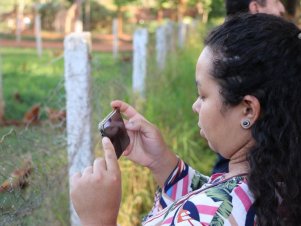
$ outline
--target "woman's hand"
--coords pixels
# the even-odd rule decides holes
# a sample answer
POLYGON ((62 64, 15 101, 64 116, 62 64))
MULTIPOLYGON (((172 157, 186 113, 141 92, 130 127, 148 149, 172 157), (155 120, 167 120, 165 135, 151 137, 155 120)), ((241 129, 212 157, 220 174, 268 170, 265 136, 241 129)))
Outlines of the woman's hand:
POLYGON ((112 144, 108 138, 104 137, 102 140, 104 151, 104 158, 99 158, 95 159, 93 166, 85 168, 82 174, 78 173, 71 178, 71 190, 70 195, 75 209, 81 221, 84 226, 100 226, 104 225, 109 226, 117 226, 117 219, 121 198, 121 179, 120 170, 115 152, 112 144))
POLYGON ((153 173, 158 184, 162 186, 167 178, 171 172, 175 167, 177 165, 178 159, 174 153, 170 151, 165 143, 159 130, 154 125, 149 122, 131 106, 124 102, 118 100, 111 102, 112 108, 119 108, 121 113, 125 115, 129 120, 125 123, 128 134, 130 138, 130 143, 126 150, 125 150, 123 154, 133 161, 141 165, 149 168, 153 173))

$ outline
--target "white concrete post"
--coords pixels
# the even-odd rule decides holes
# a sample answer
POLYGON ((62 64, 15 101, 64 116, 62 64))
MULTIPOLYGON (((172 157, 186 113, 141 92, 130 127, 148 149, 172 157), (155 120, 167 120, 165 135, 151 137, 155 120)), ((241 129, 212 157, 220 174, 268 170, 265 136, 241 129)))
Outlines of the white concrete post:
POLYGON ((191 33, 195 33, 198 27, 200 21, 197 19, 193 19, 190 26, 191 33))
POLYGON ((181 48, 183 48, 185 44, 186 40, 187 30, 187 24, 186 24, 182 22, 180 22, 178 26, 178 46, 181 48))
POLYGON ((19 42, 21 41, 21 33, 23 29, 24 24, 23 23, 23 18, 24 4, 24 0, 18 0, 17 19, 16 17, 16 41, 19 42))
MULTIPOLYGON (((91 118, 92 120, 91 89, 91 78, 90 74, 91 68, 90 61, 91 39, 91 34, 87 32, 85 33, 72 33, 65 38, 64 43, 65 53, 64 57, 65 61, 65 82, 66 98, 67 120, 67 139, 68 149, 69 171, 69 177, 73 175, 76 172, 82 172, 85 167, 92 164, 94 157, 93 152, 92 133, 91 118)), ((71 226, 77 226, 81 225, 78 217, 71 203, 70 205, 71 217, 71 226)))
POLYGON ((142 96, 144 96, 145 86, 145 81, 147 65, 147 49, 148 37, 148 33, 147 29, 143 28, 141 28, 136 30, 134 34, 133 45, 134 56, 133 57, 134 61, 133 62, 133 90, 138 93, 142 96))
POLYGON ((166 28, 165 26, 161 26, 157 28, 156 33, 156 57, 157 65, 160 70, 163 70, 165 66, 167 51, 167 41, 166 28))
POLYGON ((42 46, 41 29, 41 16, 38 11, 39 10, 36 10, 35 23, 35 31, 36 45, 38 56, 41 57, 42 55, 42 46))
POLYGON ((175 46, 174 29, 173 22, 169 21, 168 21, 165 26, 166 32, 167 48, 167 52, 171 52, 170 51, 174 50, 175 46))
POLYGON ((112 28, 113 41, 112 43, 113 49, 112 47, 113 55, 114 59, 117 59, 118 57, 119 46, 118 33, 118 19, 114 18, 116 19, 113 19, 112 28))

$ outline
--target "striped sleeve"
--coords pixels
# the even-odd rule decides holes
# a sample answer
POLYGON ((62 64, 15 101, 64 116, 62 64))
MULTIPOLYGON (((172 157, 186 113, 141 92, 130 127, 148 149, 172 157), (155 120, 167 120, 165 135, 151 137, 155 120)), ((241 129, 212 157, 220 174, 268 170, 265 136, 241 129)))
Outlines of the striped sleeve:
MULTIPOLYGON (((214 177, 211 177, 208 183, 204 185, 201 189, 195 190, 177 200, 167 207, 142 222, 142 225, 147 226, 159 225, 163 226, 178 225, 200 225, 204 226, 215 225, 236 226, 240 225, 251 226, 256 224, 254 220, 256 219, 255 212, 253 207, 254 199, 252 194, 248 187, 246 176, 236 176, 223 180, 217 179, 213 181, 214 177)), ((158 201, 164 199, 164 190, 159 194, 163 197, 158 197, 158 201)), ((170 177, 166 184, 167 186, 171 182, 173 177, 170 177)), ((175 186, 178 183, 174 183, 175 186)))
POLYGON ((201 187, 203 184, 208 182, 209 178, 201 174, 192 168, 182 160, 179 160, 178 164, 167 179, 165 183, 163 188, 158 188, 156 193, 153 207, 149 214, 146 218, 150 217, 154 215, 163 209, 169 206, 173 203, 192 191, 201 187))

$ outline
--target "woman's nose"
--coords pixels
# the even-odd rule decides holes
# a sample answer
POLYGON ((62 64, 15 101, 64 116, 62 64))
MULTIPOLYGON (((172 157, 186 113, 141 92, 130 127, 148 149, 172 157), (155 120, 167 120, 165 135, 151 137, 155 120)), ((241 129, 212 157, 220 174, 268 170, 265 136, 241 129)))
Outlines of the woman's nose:
POLYGON ((198 112, 200 108, 200 104, 198 99, 193 103, 192 108, 193 112, 198 113, 198 112))

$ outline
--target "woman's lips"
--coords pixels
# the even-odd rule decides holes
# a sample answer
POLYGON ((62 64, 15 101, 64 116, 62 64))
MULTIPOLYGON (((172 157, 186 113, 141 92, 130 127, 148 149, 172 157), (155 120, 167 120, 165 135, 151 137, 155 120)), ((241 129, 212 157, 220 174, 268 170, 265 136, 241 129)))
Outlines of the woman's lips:
POLYGON ((200 135, 205 138, 205 135, 201 126, 200 125, 199 123, 198 126, 200 129, 200 135))
POLYGON ((205 137, 204 133, 202 129, 200 129, 200 135, 205 138, 205 137))

